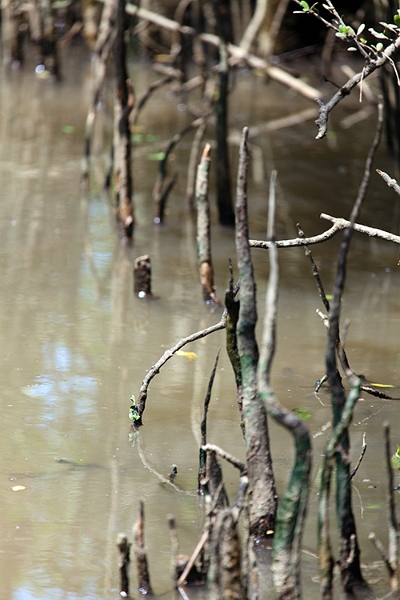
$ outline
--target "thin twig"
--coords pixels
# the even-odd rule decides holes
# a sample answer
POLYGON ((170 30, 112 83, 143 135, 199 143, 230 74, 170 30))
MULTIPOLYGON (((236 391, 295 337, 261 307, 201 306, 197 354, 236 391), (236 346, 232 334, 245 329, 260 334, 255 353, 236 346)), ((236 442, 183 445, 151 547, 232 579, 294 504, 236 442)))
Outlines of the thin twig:
POLYGON ((395 178, 390 178, 390 176, 384 172, 376 168, 376 172, 381 176, 388 186, 389 187, 393 188, 396 193, 400 195, 400 187, 397 182, 395 178))
POLYGON ((231 454, 225 451, 217 445, 211 444, 206 444, 202 447, 205 452, 214 452, 231 464, 236 468, 242 472, 246 470, 246 465, 241 461, 231 454))
POLYGON ((357 472, 360 466, 365 454, 367 447, 366 440, 366 436, 365 431, 363 434, 362 447, 360 455, 354 468, 351 472, 350 474, 350 478, 353 479, 357 472))
POLYGON ((227 314, 227 310, 225 309, 219 322, 214 325, 199 331, 181 339, 179 342, 169 349, 165 351, 156 364, 152 366, 144 379, 140 388, 138 400, 136 407, 137 413, 139 417, 136 422, 138 426, 142 424, 142 416, 145 409, 148 387, 153 378, 157 375, 166 362, 172 358, 176 352, 189 343, 203 338, 217 331, 224 329, 226 326, 227 314))

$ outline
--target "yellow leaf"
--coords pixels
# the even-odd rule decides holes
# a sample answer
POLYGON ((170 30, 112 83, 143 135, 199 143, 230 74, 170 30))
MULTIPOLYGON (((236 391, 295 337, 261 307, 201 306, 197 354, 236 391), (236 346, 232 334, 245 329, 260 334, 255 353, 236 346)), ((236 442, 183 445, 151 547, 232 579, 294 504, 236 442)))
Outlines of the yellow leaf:
POLYGON ((187 352, 180 350, 179 350, 175 353, 180 356, 184 356, 189 360, 195 360, 197 357, 196 353, 192 352, 187 352))
POLYGON ((375 383, 371 383, 370 385, 375 387, 386 388, 395 388, 395 386, 394 385, 386 384, 375 383))
POLYGON ((12 491, 16 492, 21 491, 26 489, 26 487, 21 485, 16 485, 11 488, 12 490, 12 491))

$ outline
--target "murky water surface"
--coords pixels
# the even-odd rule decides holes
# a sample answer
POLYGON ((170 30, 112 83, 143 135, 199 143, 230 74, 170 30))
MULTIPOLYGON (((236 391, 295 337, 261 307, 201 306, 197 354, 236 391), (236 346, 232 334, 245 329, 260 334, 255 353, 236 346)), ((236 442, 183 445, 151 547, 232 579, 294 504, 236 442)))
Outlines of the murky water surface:
MULTIPOLYGON (((90 98, 89 63, 77 50, 69 49, 64 82, 54 85, 36 80, 29 68, 0 79, 0 262, 2 278, 0 301, 1 436, 0 496, 2 509, 0 544, 1 599, 110 598, 119 594, 115 537, 120 530, 130 534, 140 498, 145 500, 147 544, 154 588, 159 595, 171 589, 168 512, 176 516, 182 552, 192 553, 202 527, 202 506, 196 495, 199 425, 204 395, 216 352, 225 345, 222 331, 185 348, 198 357, 175 356, 151 383, 143 427, 133 447, 129 437, 129 398, 138 391, 144 375, 165 350, 181 338, 218 321, 222 310, 210 311, 202 302, 196 267, 195 232, 185 208, 186 165, 191 139, 185 138, 172 157, 170 172, 178 171, 179 178, 168 205, 166 224, 153 227, 151 192, 158 164, 148 156, 163 149, 163 143, 191 119, 189 113, 176 111, 177 101, 164 90, 157 91, 141 116, 139 133, 147 137, 137 146, 134 171, 137 226, 132 249, 120 245, 108 199, 102 191, 102 170, 108 159, 110 117, 100 115, 96 135, 90 197, 82 197, 79 187, 84 124, 90 98), (144 302, 132 296, 132 267, 134 258, 148 252, 152 258, 154 298, 144 302), (168 476, 174 462, 178 465, 177 483, 186 492, 176 492, 156 475, 168 476)), ((277 231, 280 237, 295 237, 297 221, 308 235, 319 233, 330 225, 318 217, 321 212, 347 218, 360 181, 368 145, 372 139, 375 115, 345 131, 341 120, 359 109, 354 97, 333 114, 329 140, 315 142, 316 127, 311 121, 254 138, 249 203, 251 238, 265 238, 268 172, 278 169, 277 231)), ((273 384, 280 401, 290 408, 304 408, 311 414, 308 423, 314 438, 314 481, 327 434, 320 431, 330 418, 328 393, 313 394, 314 382, 324 374, 325 329, 315 311, 322 306, 302 249, 280 250, 281 278, 277 353, 273 368, 273 384)), ((399 386, 399 250, 394 244, 354 235, 342 312, 352 320, 346 347, 353 368, 373 381, 399 386)), ((366 536, 375 530, 386 543, 385 474, 383 463, 382 422, 391 421, 393 449, 399 441, 399 403, 364 397, 357 407, 351 432, 353 460, 357 460, 364 431, 369 448, 354 482, 354 505, 365 564, 371 581, 386 577, 366 536)), ((244 73, 238 77, 232 94, 230 122, 234 130, 285 116, 309 107, 309 102, 264 79, 244 73)), ((243 458, 243 449, 231 367, 222 349, 209 414, 209 440, 243 458)), ((398 234, 398 199, 375 174, 360 221, 398 234)), ((222 298, 228 280, 227 259, 235 258, 233 232, 217 226, 213 208, 213 248, 218 297, 222 298)), ((271 424, 272 446, 279 493, 284 490, 291 464, 291 441, 285 432, 271 424)), ((332 288, 339 237, 313 249, 328 293, 332 288)), ((262 316, 268 268, 267 252, 254 249, 259 309, 262 316)), ((316 546, 317 486, 312 485, 305 549, 312 554, 316 546)), ((315 558, 306 555, 303 582, 307 598, 318 597, 315 558)), ((139 63, 131 63, 131 76, 139 94, 156 76, 139 63)), ((237 475, 226 466, 226 486, 231 499, 235 499, 237 475)), ((393 173, 389 158, 381 148, 375 166, 393 173)), ((237 164, 237 146, 232 146, 232 162, 237 164)))

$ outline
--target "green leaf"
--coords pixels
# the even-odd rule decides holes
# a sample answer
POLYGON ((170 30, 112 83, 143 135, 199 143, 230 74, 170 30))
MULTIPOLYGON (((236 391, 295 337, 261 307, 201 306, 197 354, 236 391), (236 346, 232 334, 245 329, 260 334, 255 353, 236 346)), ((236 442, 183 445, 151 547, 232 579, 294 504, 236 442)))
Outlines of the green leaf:
POLYGON ((395 25, 399 26, 400 24, 400 14, 395 14, 394 17, 394 21, 395 25))
POLYGON ((61 127, 61 132, 68 134, 73 133, 75 129, 75 127, 71 125, 65 125, 61 127))
POLYGON ((311 10, 310 9, 310 8, 308 4, 305 0, 302 0, 301 3, 301 5, 305 11, 311 10))
POLYGON ((135 421, 139 420, 140 418, 140 416, 137 410, 137 409, 136 405, 134 405, 130 407, 129 412, 129 416, 130 420, 135 421))
POLYGON ((147 154, 147 158, 150 160, 156 161, 160 161, 164 159, 165 157, 165 152, 160 152, 156 153, 151 153, 147 154))
POLYGON ((400 446, 398 446, 397 449, 396 453, 391 457, 391 465, 393 469, 400 469, 400 446))
POLYGON ((144 141, 145 137, 144 135, 140 134, 133 134, 132 137, 132 141, 137 143, 142 142, 144 141))
POLYGON ((299 418, 302 420, 307 420, 311 417, 311 413, 306 409, 300 408, 293 408, 292 411, 293 412, 299 415, 299 418))

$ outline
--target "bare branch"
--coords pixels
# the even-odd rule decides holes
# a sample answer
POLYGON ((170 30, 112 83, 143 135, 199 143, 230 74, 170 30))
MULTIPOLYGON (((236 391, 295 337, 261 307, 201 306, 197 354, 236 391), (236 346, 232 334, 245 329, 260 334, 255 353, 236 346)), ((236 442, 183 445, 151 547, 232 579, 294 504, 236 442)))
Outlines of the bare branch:
POLYGON ((351 472, 350 474, 350 478, 353 479, 357 472, 360 466, 365 454, 367 447, 366 440, 366 436, 365 431, 363 434, 362 447, 360 455, 354 468, 351 472))
POLYGON ((201 448, 206 452, 214 452, 222 458, 226 460, 236 468, 242 472, 245 471, 246 467, 244 463, 235 457, 231 454, 225 451, 218 446, 213 444, 206 444, 201 448))
MULTIPOLYGON (((347 229, 350 225, 350 221, 342 218, 334 217, 321 212, 320 218, 331 221, 333 225, 330 229, 318 235, 306 238, 301 237, 287 240, 280 240, 275 242, 277 248, 298 247, 316 244, 324 242, 332 238, 337 233, 342 230, 347 229)), ((370 237, 375 237, 398 244, 400 244, 400 236, 395 235, 384 230, 354 223, 353 227, 354 231, 366 234, 370 237)), ((249 240, 249 247, 267 249, 270 247, 270 242, 262 240, 249 240)))
POLYGON ((315 139, 321 139, 326 135, 327 131, 328 118, 330 113, 337 104, 347 96, 348 96, 355 86, 385 64, 391 61, 391 57, 400 46, 400 36, 382 52, 378 58, 372 59, 365 63, 363 70, 352 77, 342 86, 330 100, 326 103, 319 99, 316 99, 320 107, 320 113, 319 118, 315 121, 319 128, 320 129, 315 139))
POLYGON ((226 327, 227 314, 227 310, 225 309, 219 322, 214 325, 199 331, 181 339, 179 342, 165 352, 157 362, 149 371, 143 381, 139 393, 138 401, 135 407, 139 418, 135 421, 135 425, 138 426, 142 425, 142 416, 145 409, 148 387, 152 379, 158 374, 160 369, 167 361, 173 357, 175 353, 188 343, 196 341, 226 327))
POLYGON ((395 178, 390 178, 390 176, 384 172, 376 168, 376 172, 381 176, 388 186, 389 187, 393 188, 396 193, 400 195, 400 187, 397 182, 395 178))

